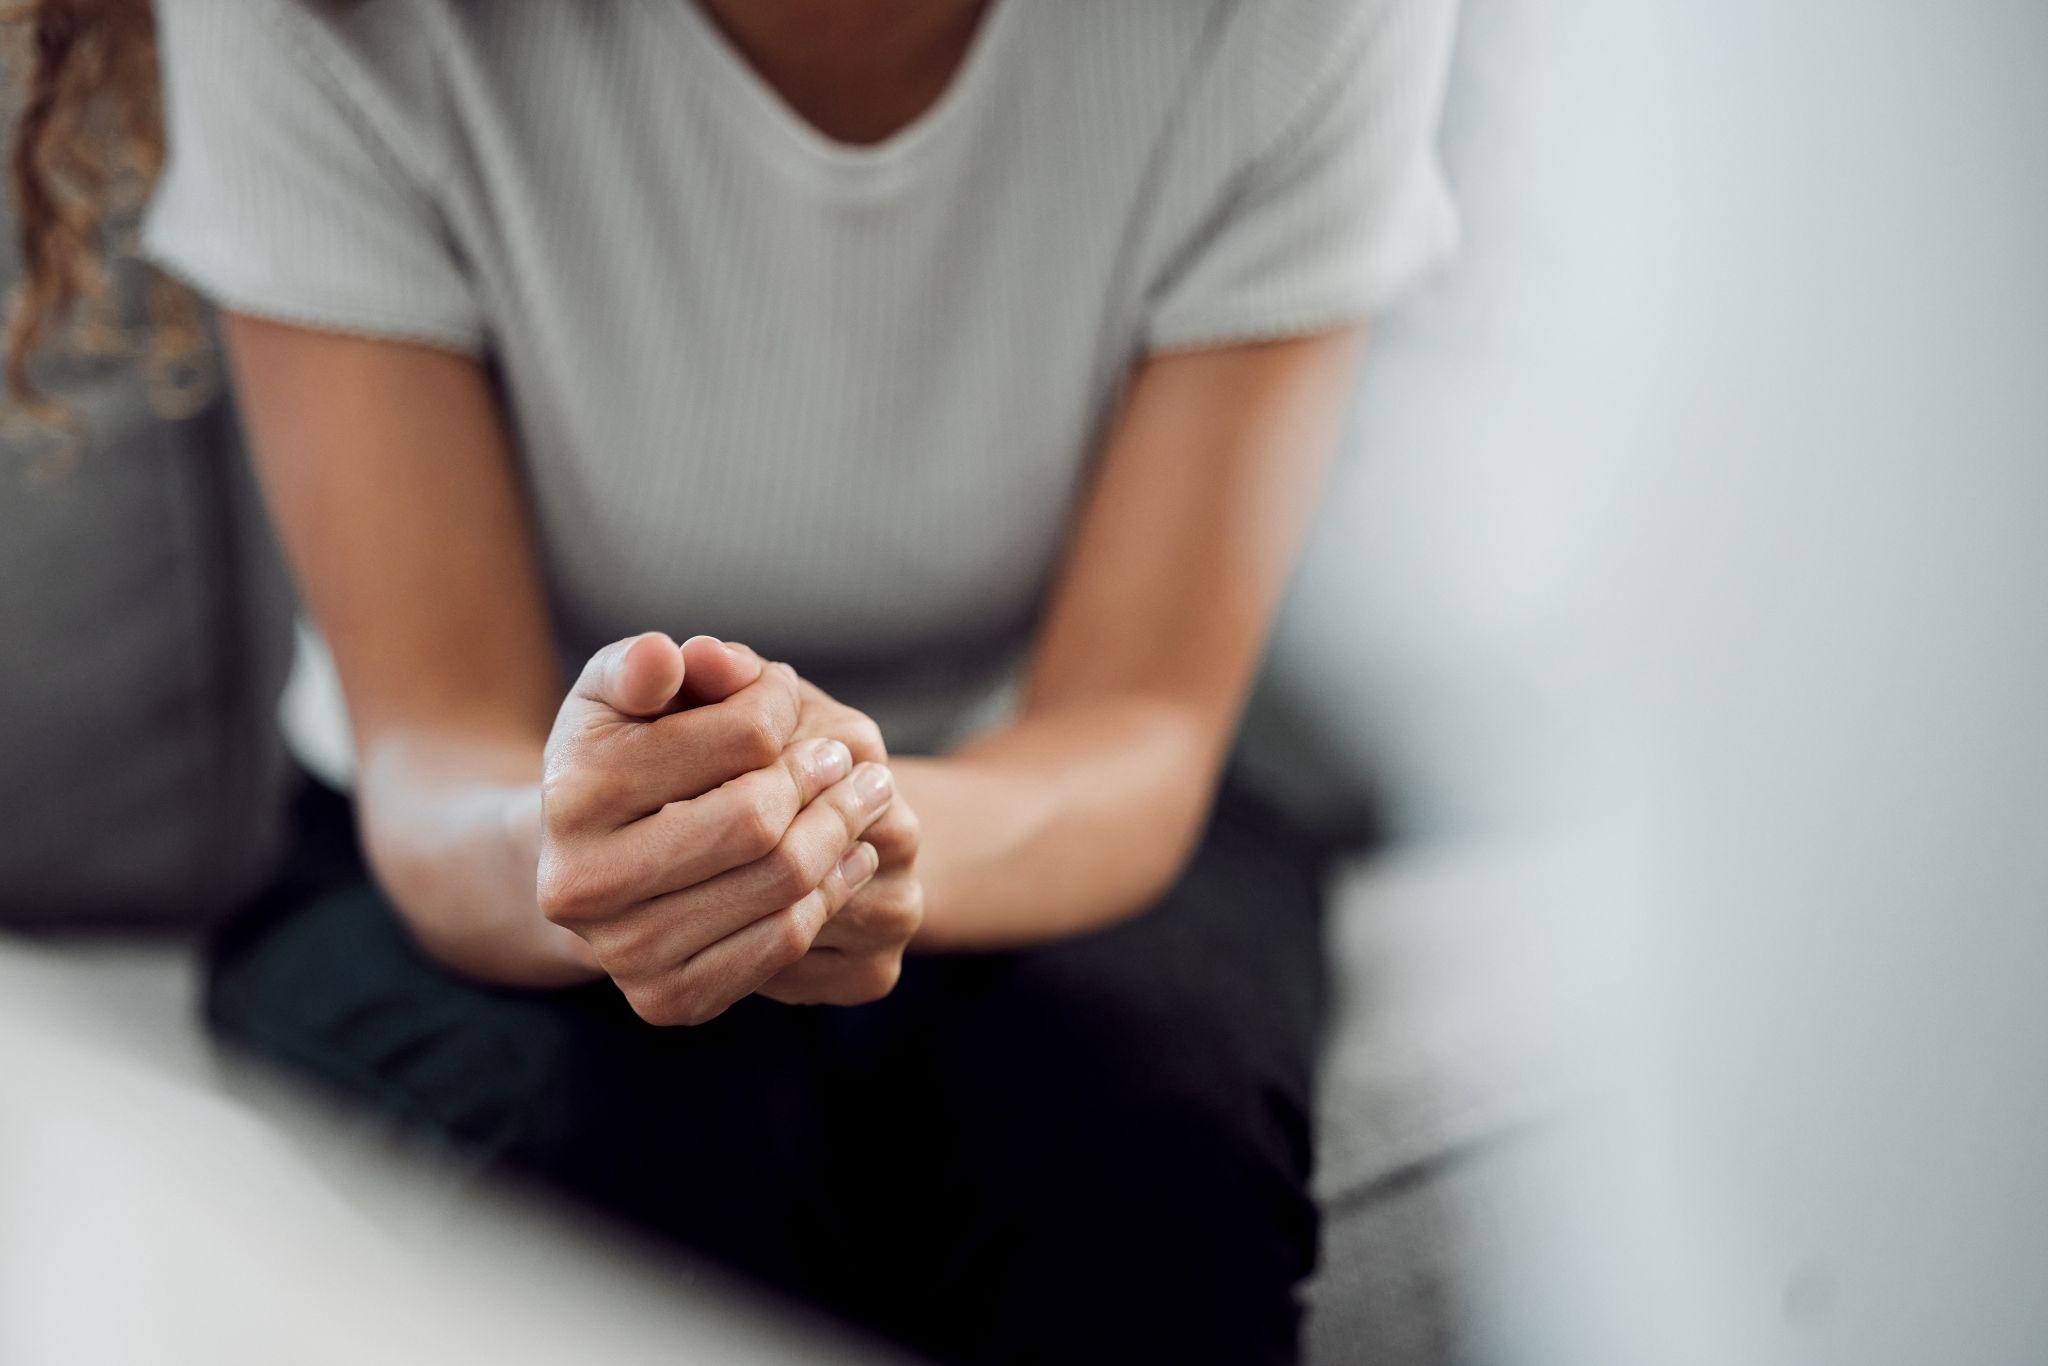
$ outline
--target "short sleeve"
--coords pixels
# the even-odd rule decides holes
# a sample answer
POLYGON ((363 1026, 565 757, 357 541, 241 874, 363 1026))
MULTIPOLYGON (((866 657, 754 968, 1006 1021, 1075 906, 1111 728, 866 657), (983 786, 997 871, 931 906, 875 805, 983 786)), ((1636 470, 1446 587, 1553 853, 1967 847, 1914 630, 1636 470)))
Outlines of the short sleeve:
POLYGON ((1225 89, 1250 110, 1248 121, 1259 131, 1168 257, 1149 293, 1144 330, 1148 350, 1164 350, 1299 335, 1361 320, 1381 310, 1455 252, 1459 220, 1437 155, 1436 139, 1455 17, 1454 0, 1345 0, 1346 19, 1335 28, 1311 22, 1259 35, 1262 60, 1225 89))
POLYGON ((161 0, 157 7, 168 155, 143 223, 145 254, 224 308, 314 327, 416 340, 469 352, 482 350, 486 333, 473 288, 414 151, 373 122, 349 87, 349 68, 318 7, 289 0, 161 0))

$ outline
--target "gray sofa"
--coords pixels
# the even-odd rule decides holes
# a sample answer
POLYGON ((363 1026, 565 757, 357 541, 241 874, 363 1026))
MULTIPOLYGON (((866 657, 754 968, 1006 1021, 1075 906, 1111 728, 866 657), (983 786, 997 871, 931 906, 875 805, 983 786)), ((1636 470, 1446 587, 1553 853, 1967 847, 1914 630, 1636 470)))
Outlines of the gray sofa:
MULTIPOLYGON (((87 441, 63 468, 47 472, 25 448, 9 455, 0 506, 0 626, 11 645, 1 672, 0 741, 9 781, 0 787, 0 997, 13 1021, 147 1071, 167 1089, 214 1098, 297 1143, 313 1186, 398 1141, 377 1124, 328 1113, 319 1123, 208 1045, 198 1018, 194 917, 255 887, 278 860, 286 765, 273 718, 289 641, 290 598, 221 406, 170 424, 155 418, 135 377, 103 366, 57 377, 81 403, 87 441)), ((1321 1192, 1328 1215, 1327 1255, 1312 1289, 1311 1360, 1435 1363, 1453 1359, 1457 1332, 1453 1183, 1527 1112, 1514 1060, 1487 1051, 1497 998, 1470 981, 1470 961, 1440 952, 1447 927, 1465 942, 1488 941, 1487 863, 1384 848, 1353 857, 1337 878, 1332 926, 1337 1011, 1323 1083, 1321 1192)), ((1335 714, 1289 698, 1285 674, 1268 681, 1242 761, 1310 820, 1350 821, 1366 795, 1291 750, 1342 754, 1344 739, 1321 735, 1335 714)), ((0 1077, 14 1107, 41 1105, 34 1079, 0 1077)), ((361 1208, 389 1210, 373 1182, 361 1208)))
MULTIPOLYGON (((260 880, 276 861, 284 762, 271 718, 290 627, 283 579, 239 472, 225 414, 165 426, 95 394, 88 414, 97 440, 61 477, 43 480, 19 461, 0 505, 0 542, 8 558, 0 609, 15 650, 8 655, 0 744, 9 757, 0 891, 11 930, 0 934, 0 1013, 148 1072, 165 1087, 218 1100, 288 1139, 305 1158, 303 1180, 324 1187, 399 1141, 375 1122, 322 1112, 319 1120, 207 1044, 197 1014, 197 946, 176 927, 260 880), (77 917, 157 932, 65 934, 50 923, 77 917), (109 846, 107 828, 141 829, 144 838, 109 846), (139 445, 113 459, 98 443, 125 437, 139 445)), ((1353 855, 1335 878, 1331 932, 1336 1011, 1322 1083, 1320 1192, 1327 1212, 1326 1256, 1310 1292, 1312 1362, 1441 1363, 1459 1358, 1460 1190, 1498 1142, 1540 1109, 1526 1058, 1502 1046, 1514 940, 1498 933, 1502 907, 1527 903, 1530 868, 1502 850, 1385 846, 1353 855), (1469 949, 1489 944, 1501 969, 1487 979, 1469 949)), ((1285 675, 1269 679, 1242 762, 1311 820, 1350 821, 1366 797, 1293 751, 1343 752, 1346 737, 1322 735, 1334 713, 1289 699, 1285 675)), ((381 1179, 341 1189, 372 1217, 389 1217, 381 1179)), ((11 1102, 38 1105, 34 1083, 3 1077, 11 1102)))
POLYGON ((270 873, 283 833, 281 799, 290 769, 270 718, 289 658, 290 589, 260 514, 225 402, 170 422, 159 416, 130 364, 105 358, 44 366, 43 379, 67 402, 79 425, 75 435, 16 429, 0 445, 0 715, 0 924, 77 923, 179 926, 248 894, 270 873))

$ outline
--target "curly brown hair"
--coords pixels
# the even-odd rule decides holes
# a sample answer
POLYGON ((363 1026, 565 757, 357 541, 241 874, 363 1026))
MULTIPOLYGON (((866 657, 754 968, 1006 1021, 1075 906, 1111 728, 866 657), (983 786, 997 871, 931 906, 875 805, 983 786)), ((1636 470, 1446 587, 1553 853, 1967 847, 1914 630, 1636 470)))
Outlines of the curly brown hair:
POLYGON ((139 358, 157 409, 174 416, 204 402, 214 384, 210 339, 199 302, 176 281, 150 270, 143 276, 146 321, 138 327, 125 323, 115 291, 116 269, 133 258, 135 226, 164 160, 164 133, 151 0, 25 0, 1 13, 9 85, 20 101, 10 163, 21 277, 8 320, 4 359, 6 393, 12 407, 47 424, 63 424, 69 415, 40 390, 34 370, 38 355, 58 347, 78 355, 139 358))

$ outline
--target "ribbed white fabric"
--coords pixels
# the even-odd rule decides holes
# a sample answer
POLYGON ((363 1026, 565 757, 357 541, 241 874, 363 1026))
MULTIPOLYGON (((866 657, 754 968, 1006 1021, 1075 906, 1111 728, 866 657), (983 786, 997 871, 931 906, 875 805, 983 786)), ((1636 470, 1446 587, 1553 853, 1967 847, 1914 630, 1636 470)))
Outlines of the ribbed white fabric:
POLYGON ((171 156, 144 231, 153 256, 228 308, 323 328, 414 339, 488 356, 499 371, 540 534, 565 665, 612 638, 650 628, 744 639, 876 714, 899 750, 942 746, 1012 667, 1034 622, 1080 487, 1122 380, 1147 352, 1301 333, 1368 315, 1451 249, 1456 221, 1432 147, 1453 19, 1451 0, 994 0, 962 69, 938 104, 901 133, 870 147, 834 143, 793 113, 689 0, 159 0, 171 156))

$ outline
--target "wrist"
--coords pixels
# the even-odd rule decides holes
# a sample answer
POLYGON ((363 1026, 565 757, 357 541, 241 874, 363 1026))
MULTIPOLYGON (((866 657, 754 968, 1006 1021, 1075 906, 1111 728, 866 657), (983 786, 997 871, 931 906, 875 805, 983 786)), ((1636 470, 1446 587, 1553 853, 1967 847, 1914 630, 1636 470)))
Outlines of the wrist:
POLYGON ((925 885, 926 920, 913 946, 923 952, 1014 948, 1070 938, 1143 912, 1170 886, 1197 837, 1213 781, 1200 752, 1178 727, 1133 725, 1121 710, 1112 729, 1091 713, 999 729, 945 758, 900 761, 894 766, 926 828, 919 866, 925 885))
MULTIPOLYGON (((358 800, 365 847, 378 880, 424 952, 458 973, 502 985, 535 988, 561 987, 595 979, 603 974, 586 944, 571 932, 549 923, 541 914, 534 894, 542 825, 538 781, 494 781, 447 768, 403 763, 389 753, 363 765, 358 800)), ((492 766, 499 772, 514 770, 510 762, 492 766)))
POLYGON ((896 759, 891 765, 901 789, 918 815, 923 833, 915 869, 923 890, 924 920, 910 946, 914 952, 964 952, 1016 946, 1057 935, 1040 935, 1028 918, 1010 913, 1006 906, 1017 899, 1017 888, 1036 881, 1031 870, 1038 834, 1045 828, 1052 799, 1050 788, 1029 771, 976 755, 896 759))

